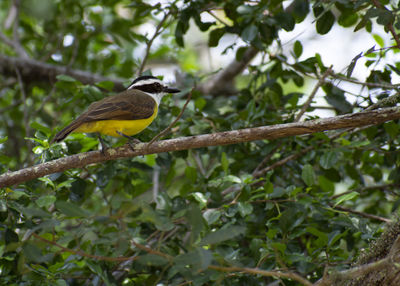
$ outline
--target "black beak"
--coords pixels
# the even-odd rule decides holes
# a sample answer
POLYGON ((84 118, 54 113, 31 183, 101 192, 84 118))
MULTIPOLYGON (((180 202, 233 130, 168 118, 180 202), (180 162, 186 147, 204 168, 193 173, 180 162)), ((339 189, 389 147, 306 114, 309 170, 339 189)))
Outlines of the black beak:
POLYGON ((180 92, 180 90, 175 88, 173 88, 165 87, 164 90, 164 92, 169 93, 176 93, 180 92))

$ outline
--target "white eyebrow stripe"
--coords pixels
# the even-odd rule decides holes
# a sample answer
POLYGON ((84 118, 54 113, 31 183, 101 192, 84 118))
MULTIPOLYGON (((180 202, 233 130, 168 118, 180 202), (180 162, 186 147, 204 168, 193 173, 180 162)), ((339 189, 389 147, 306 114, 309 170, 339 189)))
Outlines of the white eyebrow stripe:
POLYGON ((136 86, 139 86, 151 84, 158 83, 162 85, 163 85, 162 81, 155 79, 148 79, 146 80, 141 80, 135 83, 130 85, 128 88, 129 89, 130 89, 136 86))

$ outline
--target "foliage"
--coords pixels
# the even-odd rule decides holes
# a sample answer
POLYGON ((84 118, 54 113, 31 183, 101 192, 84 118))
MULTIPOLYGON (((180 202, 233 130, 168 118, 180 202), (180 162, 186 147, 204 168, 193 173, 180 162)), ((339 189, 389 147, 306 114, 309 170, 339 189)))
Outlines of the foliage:
MULTIPOLYGON (((208 285, 265 285, 277 278, 232 271, 223 272, 210 266, 242 267, 293 272, 314 282, 322 277, 326 266, 339 270, 349 268, 362 249, 382 233, 382 222, 362 214, 394 218, 400 203, 398 188, 400 181, 399 122, 389 122, 379 126, 288 138, 277 141, 262 140, 236 145, 158 154, 88 166, 59 173, 0 190, 0 284, 19 285, 208 285)), ((291 31, 308 17, 315 17, 314 28, 319 35, 329 34, 335 24, 355 32, 371 33, 377 25, 385 28, 387 38, 373 35, 380 49, 364 46, 343 74, 330 75, 322 85, 323 96, 335 114, 356 112, 396 92, 398 87, 391 84, 400 74, 400 61, 379 65, 393 50, 385 48, 394 45, 389 27, 400 29, 398 8, 383 0, 378 7, 371 1, 265 1, 219 0, 175 1, 164 4, 142 1, 69 1, 31 0, 21 2, 17 20, 3 29, 4 36, 18 40, 31 58, 48 63, 124 79, 128 82, 142 64, 144 48, 151 43, 152 31, 145 30, 149 23, 156 26, 164 15, 170 15, 162 25, 158 44, 150 46, 149 63, 162 63, 180 68, 180 88, 186 91, 210 79, 213 74, 201 69, 201 60, 186 39, 194 25, 207 36, 209 48, 221 46, 225 35, 233 35, 238 39, 224 53, 234 49, 238 62, 250 47, 257 48, 262 56, 259 63, 247 66, 248 74, 237 78, 238 93, 213 95, 194 90, 192 101, 170 137, 177 137, 274 124, 292 122, 309 94, 310 79, 318 79, 328 68, 319 54, 304 59, 301 41, 293 41, 290 53, 285 52, 280 39, 280 32, 291 31), (358 67, 360 58, 367 58, 368 77, 360 80, 349 78, 358 67), (352 80, 369 91, 354 94, 337 80, 352 80), (196 72, 183 65, 189 62, 196 72)), ((0 168, 2 173, 68 155, 98 149, 97 138, 79 134, 70 135, 63 143, 49 146, 49 139, 93 102, 112 92, 112 81, 88 85, 66 75, 59 75, 56 82, 21 79, 17 69, 13 75, 1 74, 0 117, 3 123, 0 129, 0 168)), ((137 138, 147 142, 177 116, 185 100, 182 92, 181 97, 164 99, 157 120, 137 138)), ((0 1, 0 21, 9 23, 13 1, 0 1)), ((2 41, 0 53, 9 56, 19 56, 14 48, 2 41)), ((118 146, 126 141, 107 138, 109 145, 118 146)), ((298 285, 298 281, 289 278, 284 285, 298 285)), ((312 103, 308 111, 317 110, 312 103)))

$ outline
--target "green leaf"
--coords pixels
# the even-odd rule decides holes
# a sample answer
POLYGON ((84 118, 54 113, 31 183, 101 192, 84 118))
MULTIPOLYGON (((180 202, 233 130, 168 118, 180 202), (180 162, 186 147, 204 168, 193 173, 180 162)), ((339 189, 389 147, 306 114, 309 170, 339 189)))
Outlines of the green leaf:
POLYGON ((326 99, 328 103, 332 105, 340 114, 349 113, 353 110, 352 105, 348 102, 346 98, 343 90, 329 83, 324 85, 323 88, 326 93, 325 99, 326 99))
POLYGON ((4 136, 6 137, 0 138, 0 144, 1 144, 5 143, 8 139, 8 136, 4 136))
POLYGON ((238 204, 238 208, 239 212, 242 217, 245 217, 253 212, 253 207, 251 203, 243 202, 239 202, 238 204))
POLYGON ((325 247, 328 243, 328 236, 326 233, 319 230, 314 227, 309 226, 309 227, 306 228, 306 231, 318 237, 318 238, 314 243, 319 247, 325 247))
POLYGON ((319 175, 318 180, 319 185, 323 191, 333 193, 333 192, 335 189, 334 183, 328 179, 324 176, 320 176, 319 175))
POLYGON ((245 41, 249 42, 253 41, 256 37, 258 33, 258 28, 254 24, 250 24, 243 30, 241 34, 241 38, 245 41))
POLYGON ((351 200, 359 196, 359 193, 354 191, 353 192, 347 193, 343 195, 339 196, 341 197, 336 198, 334 206, 340 205, 341 203, 346 201, 351 200))
POLYGON ((184 269, 188 267, 189 265, 189 269, 194 273, 201 271, 207 268, 210 264, 212 260, 212 255, 210 251, 199 247, 192 251, 179 255, 174 258, 174 262, 178 268, 179 269, 184 269))
POLYGON ((321 167, 325 169, 329 169, 331 168, 338 162, 339 158, 339 153, 334 151, 327 151, 329 152, 324 152, 323 154, 320 158, 320 163, 321 167))
POLYGON ((199 245, 202 246, 210 244, 216 244, 233 238, 237 236, 245 233, 246 229, 245 227, 241 226, 229 226, 208 234, 200 241, 199 245))
POLYGON ((49 195, 45 196, 41 196, 38 200, 37 198, 36 203, 39 207, 43 207, 47 208, 51 206, 56 200, 56 197, 53 195, 49 195))
POLYGON ((103 81, 96 83, 96 86, 100 88, 104 89, 108 91, 112 91, 114 87, 114 82, 110 81, 103 81))
POLYGON ((195 183, 197 179, 197 169, 195 167, 187 166, 185 170, 185 176, 193 183, 195 183))
POLYGON ((35 245, 29 242, 28 242, 23 245, 23 252, 26 257, 31 261, 37 262, 41 262, 42 257, 42 253, 40 249, 35 245))
POLYGON ((206 106, 207 102, 203 97, 198 97, 195 101, 195 106, 199 111, 204 110, 202 109, 206 106))
POLYGON ((52 132, 51 129, 35 121, 30 124, 31 128, 38 130, 42 132, 48 136, 50 136, 52 132))
POLYGON ((393 121, 389 121, 391 122, 384 123, 384 126, 383 124, 385 130, 389 135, 391 138, 395 140, 398 136, 399 132, 399 125, 393 121))
POLYGON ((323 15, 320 17, 318 17, 318 19, 316 23, 316 29, 318 33, 323 35, 328 33, 331 29, 335 21, 335 17, 331 11, 325 11, 323 15))
POLYGON ((55 206, 60 212, 69 217, 84 217, 88 216, 88 213, 80 208, 78 205, 65 201, 58 200, 55 202, 55 206))
POLYGON ((137 260, 140 264, 148 266, 162 266, 167 264, 168 262, 169 261, 165 258, 161 256, 153 254, 146 254, 141 256, 140 256, 138 260, 137 260))
POLYGON ((154 211, 152 207, 146 203, 143 202, 141 208, 142 212, 136 219, 139 221, 146 221, 154 224, 157 229, 163 231, 167 231, 171 230, 174 226, 170 219, 166 216, 161 215, 155 211, 154 211))
POLYGON ((188 241, 188 245, 193 245, 197 240, 198 239, 201 232, 204 228, 204 223, 202 214, 199 207, 198 208, 197 204, 191 203, 193 204, 190 204, 188 209, 187 212, 187 220, 191 227, 191 231, 189 240, 188 241))
POLYGON ((76 82, 78 81, 74 78, 68 75, 60 74, 61 75, 57 75, 56 78, 57 80, 67 82, 76 82))
POLYGON ((294 55, 297 57, 295 58, 299 58, 301 55, 303 51, 303 49, 302 45, 300 41, 296 41, 294 44, 293 51, 294 49, 294 55))
POLYGON ((218 221, 221 216, 221 211, 216 209, 207 209, 203 214, 203 216, 209 226, 218 221))
POLYGON ((228 162, 227 156, 225 152, 222 152, 221 160, 221 164, 223 169, 225 173, 228 173, 229 165, 229 160, 228 162))
POLYGON ((283 243, 277 242, 275 242, 271 244, 271 247, 276 250, 278 250, 283 256, 284 254, 284 253, 287 247, 287 245, 283 243))
POLYGON ((356 57, 355 56, 352 60, 350 64, 347 69, 346 76, 348 78, 350 78, 352 74, 358 60, 359 59, 363 56, 363 53, 358 54, 356 57))
POLYGON ((307 186, 311 186, 315 184, 316 176, 314 172, 313 168, 310 164, 306 164, 303 168, 302 170, 302 174, 301 176, 303 180, 306 184, 307 186))
POLYGON ((209 35, 209 38, 208 43, 209 47, 214 47, 218 46, 219 41, 221 37, 225 34, 225 28, 219 28, 212 30, 209 35))
POLYGON ((383 38, 377 34, 373 34, 373 37, 376 43, 382 48, 385 46, 383 38))

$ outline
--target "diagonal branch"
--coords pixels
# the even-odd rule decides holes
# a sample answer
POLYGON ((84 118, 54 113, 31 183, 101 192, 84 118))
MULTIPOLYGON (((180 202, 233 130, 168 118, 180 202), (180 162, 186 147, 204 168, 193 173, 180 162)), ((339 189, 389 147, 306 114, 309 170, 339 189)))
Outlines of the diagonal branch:
MULTIPOLYGON (((392 23, 390 23, 386 25, 387 28, 391 33, 394 38, 395 41, 397 45, 397 48, 400 49, 400 39, 394 28, 392 23)), ((389 11, 385 6, 380 3, 380 1, 376 0, 372 0, 372 1, 377 8, 382 9, 389 11)))
POLYGON ((228 66, 218 73, 208 81, 201 85, 197 88, 202 92, 208 94, 219 95, 231 90, 233 86, 232 83, 235 77, 240 74, 257 54, 259 51, 255 48, 251 46, 245 51, 243 56, 240 61, 235 60, 231 62, 228 66))
POLYGON ((332 70, 333 66, 331 65, 324 73, 319 79, 316 85, 309 96, 307 100, 303 105, 300 111, 296 116, 294 121, 296 122, 300 121, 300 120, 302 116, 306 111, 311 104, 319 88, 325 83, 325 79, 332 73, 332 70))
POLYGON ((140 76, 142 73, 146 64, 150 51, 152 45, 154 40, 161 34, 163 30, 162 28, 165 22, 168 18, 170 15, 171 11, 168 11, 161 20, 157 26, 153 36, 150 39, 147 43, 146 48, 145 54, 142 61, 140 66, 137 72, 137 76, 140 76))
POLYGON ((20 71, 23 82, 38 81, 56 82, 56 76, 62 74, 68 75, 76 79, 85 84, 93 84, 102 81, 112 81, 114 84, 114 91, 121 91, 125 89, 122 79, 113 79, 81 70, 71 69, 67 67, 50 64, 27 58, 10 57, 4 55, 0 55, 0 73, 15 76, 15 66, 20 71))
POLYGON ((310 134, 323 131, 380 124, 392 120, 400 119, 400 107, 392 107, 332 117, 307 121, 251 128, 208 134, 178 138, 168 140, 158 141, 149 146, 145 143, 138 143, 134 151, 127 145, 121 147, 108 149, 104 154, 100 151, 93 151, 74 155, 43 163, 38 165, 0 175, 0 187, 10 186, 48 175, 54 173, 61 172, 73 168, 81 168, 90 164, 131 157, 142 155, 183 150, 198 148, 242 143, 252 141, 268 139, 269 140, 298 135, 310 134))
POLYGON ((9 46, 14 49, 14 50, 20 57, 24 59, 28 59, 29 58, 27 53, 26 52, 18 42, 14 41, 9 38, 4 34, 1 31, 0 34, 0 38, 3 42, 9 46))
POLYGON ((189 92, 188 97, 183 107, 180 112, 176 118, 168 127, 163 130, 158 134, 154 137, 152 138, 150 142, 148 142, 148 146, 149 146, 158 139, 163 136, 167 134, 171 129, 178 121, 182 116, 189 102, 190 102, 193 90, 193 89, 189 92))
POLYGON ((85 252, 79 249, 77 250, 65 247, 59 244, 54 241, 51 241, 40 236, 35 233, 32 233, 32 236, 41 241, 54 246, 60 248, 62 252, 66 252, 85 257, 97 260, 104 261, 114 262, 129 261, 137 260, 140 256, 122 257, 113 257, 94 255, 85 252))

